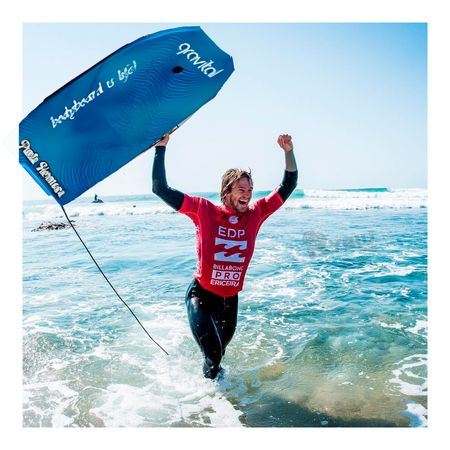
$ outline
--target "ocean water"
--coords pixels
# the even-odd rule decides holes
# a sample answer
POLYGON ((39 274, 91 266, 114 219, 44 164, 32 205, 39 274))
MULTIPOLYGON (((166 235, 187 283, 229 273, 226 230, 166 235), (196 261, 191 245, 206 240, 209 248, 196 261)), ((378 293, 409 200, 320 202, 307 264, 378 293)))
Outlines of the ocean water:
MULTIPOLYGON (((267 220, 261 229, 240 302, 237 330, 223 361, 224 375, 215 382, 202 378, 202 356, 189 330, 183 298, 196 264, 194 226, 188 218, 172 211, 155 196, 108 197, 103 204, 92 204, 90 199, 77 199, 66 208, 77 229, 109 279, 155 339, 168 351, 169 357, 153 344, 104 280, 71 229, 33 231, 44 222, 65 222, 63 213, 53 200, 23 203, 23 426, 28 427, 278 427, 427 427, 427 192, 423 190, 368 189, 364 190, 297 190, 281 209, 267 220)), ((216 202, 220 199, 214 194, 202 194, 216 202)))

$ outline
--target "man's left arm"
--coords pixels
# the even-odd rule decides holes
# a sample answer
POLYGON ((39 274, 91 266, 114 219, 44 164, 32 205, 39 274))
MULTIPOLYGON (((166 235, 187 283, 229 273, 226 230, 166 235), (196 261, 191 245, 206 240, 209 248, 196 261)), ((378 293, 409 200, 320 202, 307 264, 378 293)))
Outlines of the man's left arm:
POLYGON ((279 136, 277 141, 278 145, 282 148, 285 153, 285 170, 283 179, 280 185, 277 189, 278 193, 282 198, 284 203, 294 190, 297 185, 298 175, 298 171, 295 157, 293 147, 292 139, 290 135, 285 134, 279 136))

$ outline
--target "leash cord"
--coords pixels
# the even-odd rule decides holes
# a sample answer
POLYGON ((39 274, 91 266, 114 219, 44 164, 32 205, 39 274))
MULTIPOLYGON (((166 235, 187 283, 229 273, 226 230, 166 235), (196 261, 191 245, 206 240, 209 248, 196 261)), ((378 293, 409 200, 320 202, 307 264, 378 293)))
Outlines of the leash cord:
POLYGON ((150 339, 167 355, 169 355, 167 351, 150 335, 144 326, 130 307, 126 302, 119 294, 107 277, 93 256, 81 237, 75 228, 66 211, 63 205, 60 205, 67 220, 86 250, 96 266, 105 279, 119 299, 128 309, 129 311, 150 339))

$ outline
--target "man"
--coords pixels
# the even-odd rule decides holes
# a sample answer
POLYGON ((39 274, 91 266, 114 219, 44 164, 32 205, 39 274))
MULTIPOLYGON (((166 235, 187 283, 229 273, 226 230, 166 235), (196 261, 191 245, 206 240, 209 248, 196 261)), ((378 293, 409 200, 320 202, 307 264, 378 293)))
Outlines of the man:
POLYGON ((291 136, 285 134, 278 137, 278 145, 284 150, 286 167, 282 184, 266 197, 251 203, 253 187, 251 173, 240 169, 230 169, 222 176, 221 198, 222 204, 218 206, 203 198, 189 196, 168 186, 165 171, 165 150, 170 137, 167 135, 156 145, 152 176, 153 180, 153 192, 177 211, 190 217, 196 226, 197 240, 198 266, 185 298, 189 322, 192 333, 204 356, 203 372, 205 377, 214 379, 221 370, 220 362, 235 331, 238 308, 238 292, 242 290, 245 274, 254 250, 256 236, 263 222, 285 202, 296 186, 298 174, 291 136))

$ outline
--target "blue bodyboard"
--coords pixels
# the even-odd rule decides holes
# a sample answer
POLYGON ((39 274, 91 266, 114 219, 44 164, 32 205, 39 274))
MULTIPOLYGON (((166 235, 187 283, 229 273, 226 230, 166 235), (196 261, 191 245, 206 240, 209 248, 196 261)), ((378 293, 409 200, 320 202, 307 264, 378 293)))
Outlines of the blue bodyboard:
POLYGON ((161 31, 141 38, 119 49, 71 81, 51 95, 21 121, 19 128, 19 161, 40 186, 61 205, 65 205, 142 153, 159 141, 165 133, 171 132, 196 111, 215 96, 234 70, 232 58, 218 47, 200 28, 190 26, 161 31))

